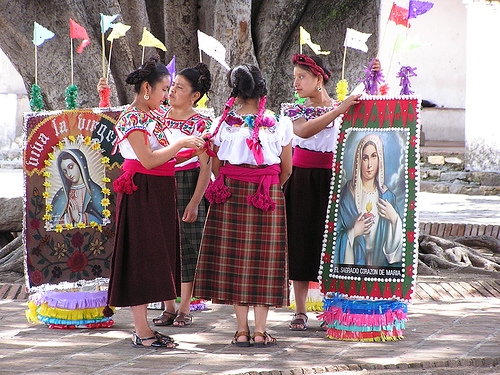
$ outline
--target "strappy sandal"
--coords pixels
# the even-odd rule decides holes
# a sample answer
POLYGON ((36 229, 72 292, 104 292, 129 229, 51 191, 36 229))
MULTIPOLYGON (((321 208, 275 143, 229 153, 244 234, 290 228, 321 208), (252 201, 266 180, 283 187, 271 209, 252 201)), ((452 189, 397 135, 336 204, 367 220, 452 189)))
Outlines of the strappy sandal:
POLYGON ((173 326, 180 327, 184 327, 189 326, 192 324, 193 318, 191 314, 187 314, 183 312, 179 312, 173 321, 173 326))
POLYGON ((249 347, 251 338, 248 331, 242 331, 238 332, 237 330, 231 342, 231 344, 239 347, 249 347), (238 341, 238 338, 241 336, 245 336, 247 339, 247 341, 238 341))
MULTIPOLYGON (((153 331, 153 332, 155 336, 158 340, 163 341, 169 343, 174 343, 174 339, 171 337, 163 334, 157 331, 153 331)), ((133 335, 137 335, 135 331, 133 331, 133 335)))
POLYGON ((290 323, 289 324, 289 330, 294 331, 303 331, 307 330, 308 326, 307 324, 308 318, 308 316, 304 313, 296 313, 295 312, 294 317, 290 323), (293 327, 293 325, 297 326, 301 325, 302 327, 303 328, 293 327))
POLYGON ((145 338, 139 338, 136 333, 133 333, 132 342, 132 343, 134 347, 143 348, 157 348, 174 349, 178 345, 172 341, 170 342, 159 339, 157 335, 151 337, 145 338), (156 340, 151 343, 151 345, 144 345, 143 342, 149 340, 156 340))
POLYGON ((173 322, 177 315, 176 313, 172 313, 167 311, 163 311, 158 317, 152 320, 155 326, 168 326, 173 324, 173 322))
POLYGON ((263 348, 276 345, 277 341, 276 338, 273 337, 266 331, 262 333, 257 331, 253 333, 252 339, 254 347, 259 348, 263 348), (257 337, 264 337, 264 339, 262 342, 258 342, 254 339, 257 337))

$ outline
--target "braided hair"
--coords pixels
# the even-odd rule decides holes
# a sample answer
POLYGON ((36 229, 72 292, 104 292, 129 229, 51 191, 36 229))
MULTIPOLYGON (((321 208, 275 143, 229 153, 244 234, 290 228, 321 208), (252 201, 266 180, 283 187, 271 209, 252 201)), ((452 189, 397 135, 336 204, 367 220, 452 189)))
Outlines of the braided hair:
POLYGON ((170 75, 165 65, 159 62, 159 56, 153 56, 138 69, 129 74, 125 80, 127 84, 134 85, 134 91, 139 94, 142 83, 146 81, 153 87, 156 83, 162 80, 165 75, 170 76, 170 75))
POLYGON ((186 78, 190 82, 192 89, 192 93, 196 92, 200 92, 200 97, 193 103, 195 104, 206 94, 207 94, 211 87, 211 74, 208 67, 205 63, 198 63, 195 67, 183 69, 179 74, 186 78))

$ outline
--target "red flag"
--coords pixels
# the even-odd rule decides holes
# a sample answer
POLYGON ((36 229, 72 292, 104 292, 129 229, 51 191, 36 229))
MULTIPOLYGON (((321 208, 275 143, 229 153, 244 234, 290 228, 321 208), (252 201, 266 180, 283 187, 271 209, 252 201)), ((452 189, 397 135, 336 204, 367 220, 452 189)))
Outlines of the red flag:
POLYGON ((69 19, 70 23, 70 38, 73 39, 82 39, 82 41, 77 50, 78 53, 82 53, 85 46, 86 47, 90 42, 89 37, 85 28, 84 28, 71 19, 69 19))
POLYGON ((408 18, 409 12, 409 10, 405 8, 399 6, 394 3, 393 4, 389 18, 389 20, 395 22, 397 26, 398 25, 402 25, 409 28, 408 18))

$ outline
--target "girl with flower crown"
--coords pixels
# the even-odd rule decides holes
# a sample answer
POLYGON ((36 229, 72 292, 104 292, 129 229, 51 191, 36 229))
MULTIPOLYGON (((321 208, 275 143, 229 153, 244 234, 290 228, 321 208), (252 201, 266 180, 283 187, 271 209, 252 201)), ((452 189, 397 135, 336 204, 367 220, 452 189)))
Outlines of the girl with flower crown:
POLYGON ((342 115, 353 105, 359 103, 360 94, 347 97, 343 102, 337 102, 331 99, 324 87, 331 77, 331 73, 320 57, 295 54, 293 58, 294 72, 294 87, 300 98, 306 98, 305 104, 297 104, 284 108, 284 114, 292 119, 294 132, 293 148, 294 147, 292 176, 285 186, 286 206, 288 233, 290 276, 293 286, 295 301, 295 314, 289 325, 289 330, 307 330, 306 302, 310 281, 317 281, 318 276, 332 171, 332 167, 342 115))
POLYGON ((236 346, 246 347, 252 344, 256 347, 265 347, 275 344, 276 340, 266 330, 267 315, 270 306, 282 307, 287 301, 287 268, 285 203, 281 188, 291 173, 292 154, 291 150, 292 124, 290 120, 265 110, 267 88, 261 73, 256 66, 244 64, 233 69, 228 74, 229 86, 233 88, 230 98, 213 134, 214 151, 218 155, 214 157, 212 170, 217 179, 207 189, 206 196, 211 202, 203 235, 195 278, 195 295, 211 299, 215 303, 234 305, 237 321, 237 329, 232 342, 236 346), (248 316, 250 306, 254 307, 255 323, 254 334, 250 336, 248 316), (234 102, 239 106, 236 110, 232 109, 234 102))

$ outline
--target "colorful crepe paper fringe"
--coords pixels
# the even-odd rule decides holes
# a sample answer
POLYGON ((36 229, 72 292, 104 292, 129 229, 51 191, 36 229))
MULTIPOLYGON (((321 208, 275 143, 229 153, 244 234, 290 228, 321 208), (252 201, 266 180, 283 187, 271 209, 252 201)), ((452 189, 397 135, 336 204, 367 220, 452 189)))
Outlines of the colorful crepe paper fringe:
POLYGON ((401 95, 410 95, 414 93, 415 92, 410 89, 411 85, 409 77, 413 77, 418 75, 414 71, 418 68, 412 68, 409 66, 402 66, 400 70, 395 77, 400 78, 400 85, 402 88, 400 94, 401 95))
POLYGON ((371 342, 390 341, 396 341, 404 338, 403 333, 407 319, 407 304, 397 301, 388 301, 348 300, 337 295, 332 298, 324 298, 324 313, 318 317, 321 321, 325 322, 327 329, 327 337, 338 340, 351 341, 367 341, 371 342))
POLYGON ((78 108, 77 107, 76 99, 78 94, 78 89, 76 85, 72 84, 66 88, 66 99, 65 97, 66 104, 66 108, 69 110, 78 108))
MULTIPOLYGON (((190 311, 205 310, 207 309, 206 300, 197 298, 192 298, 190 302, 190 311)), ((180 303, 180 297, 176 299, 177 304, 178 303, 180 303)))
POLYGON ((336 88, 337 98, 340 101, 346 100, 345 99, 348 92, 348 81, 344 79, 341 79, 337 84, 336 88))
POLYGON ((295 92, 294 96, 296 100, 295 99, 295 103, 300 104, 304 104, 306 102, 307 98, 302 98, 297 94, 299 93, 295 92))
MULTIPOLYGON (((309 284, 307 297, 306 300, 306 311, 316 311, 323 312, 323 302, 324 296, 321 292, 320 287, 318 282, 310 282, 309 284)), ((289 307, 294 310, 296 306, 295 300, 295 296, 293 286, 291 283, 290 290, 290 303, 289 307)))
POLYGON ((44 106, 43 99, 41 93, 41 89, 39 85, 33 84, 31 90, 31 95, 30 106, 32 110, 33 111, 37 112, 42 110, 44 106))
POLYGON ((362 81, 365 87, 365 93, 372 95, 376 95, 378 91, 379 85, 385 82, 384 76, 382 72, 382 69, 375 71, 372 70, 375 59, 371 61, 369 66, 364 70, 365 74, 365 79, 362 81))
POLYGON ((28 303, 29 308, 26 312, 27 320, 31 323, 45 323, 51 328, 64 329, 87 328, 109 328, 114 324, 113 320, 103 315, 103 308, 107 302, 107 291, 81 292, 63 292, 50 291, 36 293, 30 296, 28 303))

